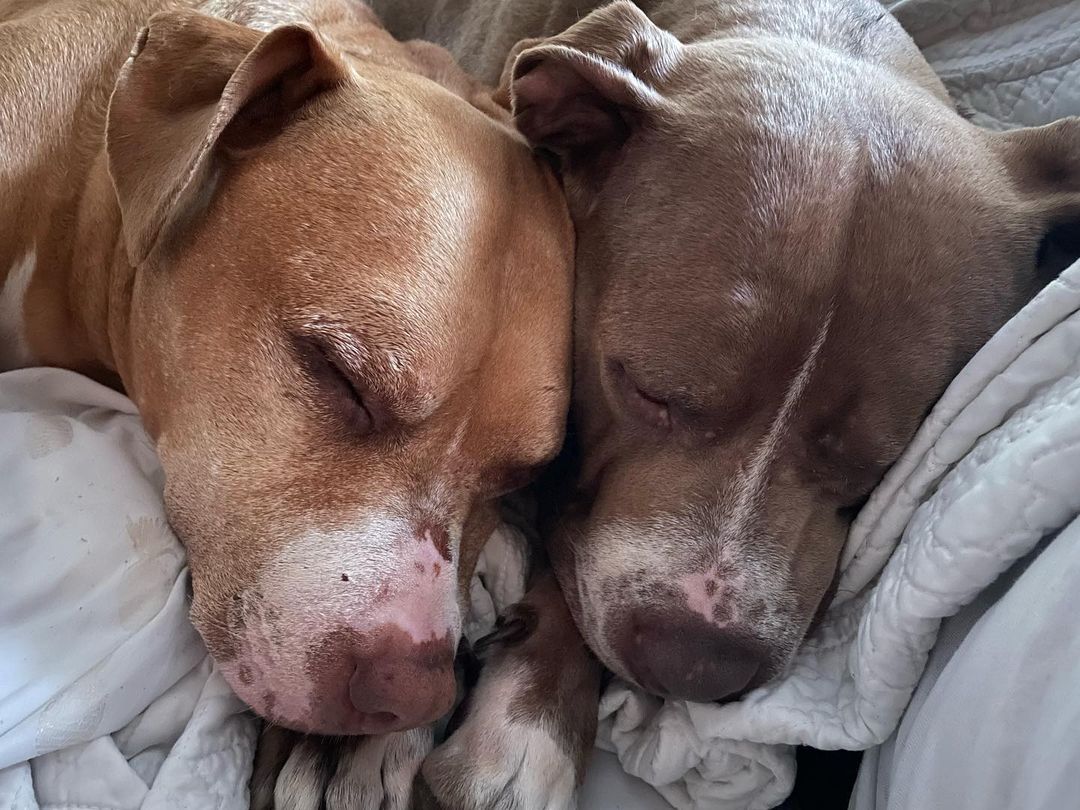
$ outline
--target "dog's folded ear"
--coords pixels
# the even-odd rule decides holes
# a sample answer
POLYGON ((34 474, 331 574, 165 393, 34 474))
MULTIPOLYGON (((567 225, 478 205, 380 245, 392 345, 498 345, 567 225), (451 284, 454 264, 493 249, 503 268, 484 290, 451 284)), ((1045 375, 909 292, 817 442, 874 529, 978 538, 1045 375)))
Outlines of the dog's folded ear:
POLYGON ((283 26, 264 35, 251 29, 191 11, 171 11, 155 14, 140 34, 117 80, 109 106, 106 138, 109 169, 120 205, 129 260, 134 264, 143 262, 171 224, 209 197, 224 161, 240 159, 280 133, 293 115, 315 96, 342 83, 347 71, 327 50, 316 33, 300 25, 283 26))
POLYGON ((1059 120, 1044 126, 1019 129, 994 134, 992 137, 1005 162, 1007 168, 1021 194, 1042 200, 1052 207, 1058 205, 1070 208, 1080 203, 1080 118, 1073 117, 1059 120))
POLYGON ((1080 118, 1075 117, 1060 120, 1045 126, 1021 129, 990 135, 993 145, 998 150, 1026 215, 1036 223, 1043 235, 1038 258, 1040 276, 1047 280, 1080 255, 1080 118))
POLYGON ((675 37, 656 26, 635 4, 620 0, 595 11, 556 37, 521 41, 512 51, 504 70, 499 92, 509 99, 517 127, 534 145, 556 154, 568 168, 622 144, 638 122, 665 101, 658 87, 676 62, 681 44, 675 37))

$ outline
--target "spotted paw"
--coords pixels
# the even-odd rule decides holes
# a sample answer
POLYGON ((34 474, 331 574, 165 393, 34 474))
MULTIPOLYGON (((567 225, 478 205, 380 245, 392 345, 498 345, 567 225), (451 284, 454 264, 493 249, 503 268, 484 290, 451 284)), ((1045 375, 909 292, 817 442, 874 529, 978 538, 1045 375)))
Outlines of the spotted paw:
POLYGON ((478 682, 458 714, 460 719, 450 736, 425 759, 415 791, 417 810, 570 810, 576 806, 576 795, 595 736, 600 670, 577 631, 552 575, 542 575, 522 602, 508 609, 496 631, 476 645, 484 664, 478 682))
POLYGON ((472 703, 478 708, 469 715, 448 740, 434 750, 424 763, 416 790, 416 810, 572 810, 576 805, 577 765, 552 732, 536 719, 515 717, 514 702, 518 693, 513 682, 485 684, 483 679, 472 703))

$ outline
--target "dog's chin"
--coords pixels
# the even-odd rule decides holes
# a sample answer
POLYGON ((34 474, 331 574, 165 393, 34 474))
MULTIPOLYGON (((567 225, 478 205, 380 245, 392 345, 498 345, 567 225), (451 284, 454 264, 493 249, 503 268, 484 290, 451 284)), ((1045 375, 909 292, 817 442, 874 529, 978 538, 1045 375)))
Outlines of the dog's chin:
POLYGON ((718 697, 709 693, 706 688, 696 689, 692 685, 685 690, 677 692, 668 691, 651 684, 644 683, 635 678, 619 660, 600 660, 613 676, 648 694, 663 700, 680 700, 696 703, 730 704, 741 700, 757 689, 767 685, 783 675, 787 670, 790 660, 786 662, 770 662, 765 666, 761 667, 746 687, 732 693, 718 697))
POLYGON ((276 725, 305 734, 332 736, 377 735, 410 730, 411 726, 403 723, 396 716, 385 713, 362 713, 347 705, 342 706, 338 709, 328 708, 334 702, 330 702, 325 706, 321 706, 306 717, 294 718, 283 717, 279 715, 267 718, 276 725))

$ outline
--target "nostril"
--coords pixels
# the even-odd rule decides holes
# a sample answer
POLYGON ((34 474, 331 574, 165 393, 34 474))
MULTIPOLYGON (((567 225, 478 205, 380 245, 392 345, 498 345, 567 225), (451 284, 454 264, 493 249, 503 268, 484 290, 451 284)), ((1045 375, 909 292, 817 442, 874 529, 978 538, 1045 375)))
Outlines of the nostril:
POLYGON ((402 671, 400 662, 389 662, 397 671, 388 672, 377 663, 357 667, 349 683, 349 700, 355 712, 363 716, 368 727, 375 730, 388 731, 412 727, 437 718, 448 709, 453 696, 444 682, 453 677, 451 672, 445 679, 437 673, 413 671, 408 673, 402 671))
POLYGON ((369 721, 378 726, 394 726, 400 723, 401 719, 399 716, 391 712, 384 712, 374 712, 367 715, 369 721))

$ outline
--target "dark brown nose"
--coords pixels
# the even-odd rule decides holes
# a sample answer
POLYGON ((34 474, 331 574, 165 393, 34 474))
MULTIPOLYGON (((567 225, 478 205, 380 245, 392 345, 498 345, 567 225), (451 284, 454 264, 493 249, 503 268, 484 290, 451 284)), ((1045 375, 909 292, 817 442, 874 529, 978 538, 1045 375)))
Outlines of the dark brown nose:
POLYGON ((639 610, 633 612, 619 635, 618 653, 626 669, 644 689, 662 696, 705 702, 733 697, 746 690, 764 669, 768 659, 768 649, 764 643, 746 634, 730 628, 719 627, 690 612, 654 612, 639 610))
POLYGON ((364 654, 356 656, 356 665, 349 681, 349 696, 355 710, 369 720, 366 724, 372 733, 413 728, 435 721, 451 709, 456 693, 454 666, 454 647, 449 637, 421 642, 414 641, 395 626, 386 626, 375 631, 364 654))

